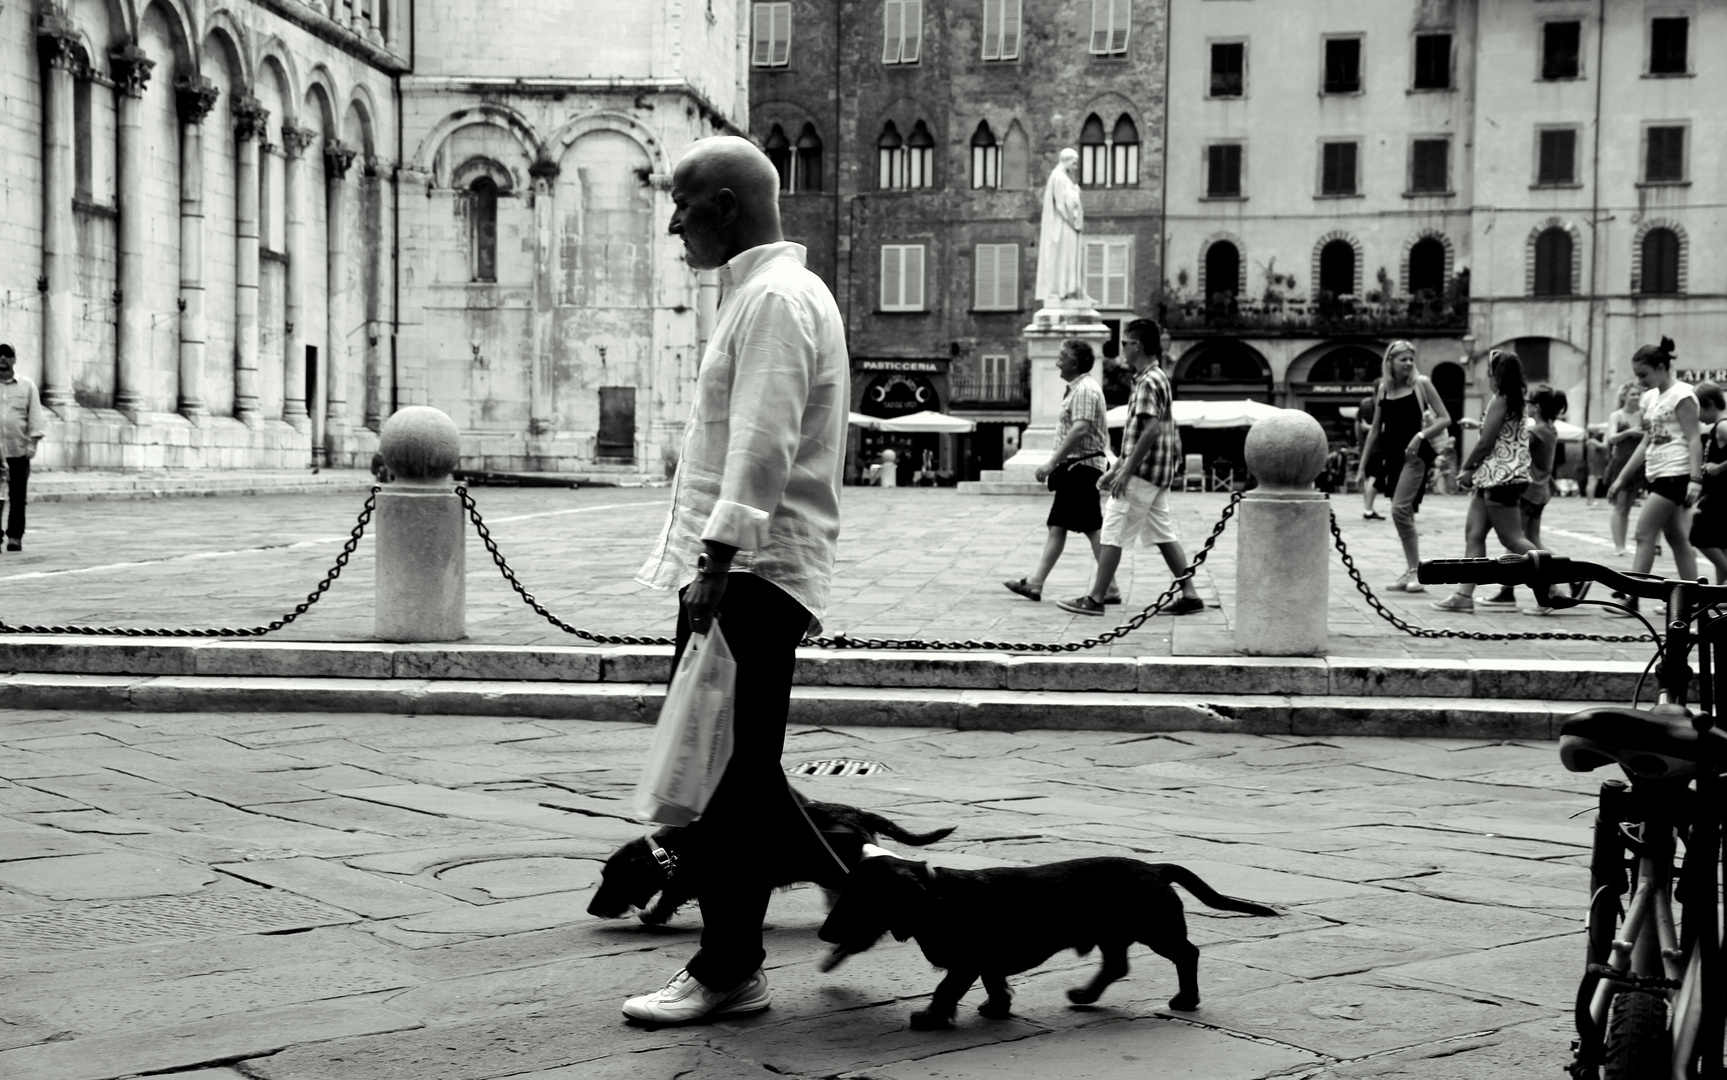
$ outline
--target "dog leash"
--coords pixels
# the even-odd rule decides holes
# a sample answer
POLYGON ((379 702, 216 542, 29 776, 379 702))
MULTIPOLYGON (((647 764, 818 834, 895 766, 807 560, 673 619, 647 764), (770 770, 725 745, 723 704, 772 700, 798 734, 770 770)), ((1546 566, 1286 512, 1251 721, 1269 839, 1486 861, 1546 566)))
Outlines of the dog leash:
POLYGON ((653 836, 649 835, 645 839, 651 855, 656 862, 669 877, 675 870, 678 864, 678 859, 675 853, 660 845, 653 836))

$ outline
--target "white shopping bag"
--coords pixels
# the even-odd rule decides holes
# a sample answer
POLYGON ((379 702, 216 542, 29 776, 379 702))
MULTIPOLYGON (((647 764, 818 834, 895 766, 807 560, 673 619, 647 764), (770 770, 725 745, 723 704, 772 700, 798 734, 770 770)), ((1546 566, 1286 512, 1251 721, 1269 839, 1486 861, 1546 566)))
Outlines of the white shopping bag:
POLYGON ((691 634, 668 688, 641 778, 634 793, 633 808, 638 817, 659 824, 679 826, 690 824, 701 816, 720 781, 734 747, 733 714, 736 674, 736 664, 716 621, 708 634, 691 634))

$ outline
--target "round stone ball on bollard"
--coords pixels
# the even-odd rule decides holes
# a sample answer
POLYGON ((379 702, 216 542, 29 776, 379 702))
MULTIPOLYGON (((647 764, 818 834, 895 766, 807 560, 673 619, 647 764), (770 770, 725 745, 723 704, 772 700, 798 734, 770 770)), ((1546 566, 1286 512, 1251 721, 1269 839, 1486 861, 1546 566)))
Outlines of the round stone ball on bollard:
POLYGON ((1312 486, 1327 457, 1327 436, 1317 420, 1305 412, 1286 409, 1255 422, 1246 439, 1245 463, 1259 485, 1243 497, 1240 513, 1237 567, 1236 650, 1247 655, 1280 656, 1317 656, 1326 653, 1328 630, 1329 572, 1331 554, 1329 501, 1312 486))
POLYGON ((401 642, 439 642, 465 639, 465 562, 466 516, 450 475, 460 463, 460 432, 448 414, 427 406, 412 406, 396 412, 382 425, 379 449, 394 480, 378 491, 376 509, 376 553, 375 636, 381 640, 401 642))

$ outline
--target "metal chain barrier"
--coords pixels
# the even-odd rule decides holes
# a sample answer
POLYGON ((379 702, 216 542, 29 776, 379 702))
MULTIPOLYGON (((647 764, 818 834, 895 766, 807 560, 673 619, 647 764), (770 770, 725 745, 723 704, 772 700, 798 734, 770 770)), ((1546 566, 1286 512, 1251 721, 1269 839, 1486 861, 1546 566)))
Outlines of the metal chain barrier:
MULTIPOLYGON (((1182 584, 1192 578, 1211 552, 1242 499, 1242 492, 1234 492, 1212 531, 1187 569, 1150 605, 1117 627, 1096 637, 1077 642, 1057 643, 1040 642, 1020 643, 979 640, 929 641, 914 639, 855 638, 845 635, 804 639, 803 646, 816 648, 922 651, 994 651, 1024 653, 1052 653, 1075 652, 1112 643, 1140 627, 1159 612, 1180 593, 1182 584)), ((537 614, 564 632, 598 644, 653 645, 675 645, 673 638, 626 635, 600 635, 571 625, 549 612, 522 584, 492 538, 476 504, 464 486, 455 489, 481 539, 506 581, 537 614)))
POLYGON ((330 569, 305 600, 279 618, 264 625, 251 627, 171 628, 100 627, 92 626, 13 626, 0 620, 0 634, 25 634, 139 637, 260 637, 286 627, 317 603, 341 574, 354 553, 374 512, 379 487, 373 486, 354 526, 330 569))
POLYGON ((1411 623, 1391 611, 1375 594, 1357 567, 1344 539, 1334 510, 1330 515, 1330 530, 1341 560, 1355 586, 1376 614, 1404 633, 1414 637, 1440 639, 1446 638, 1479 641, 1558 640, 1589 641, 1607 643, 1636 643, 1654 640, 1649 634, 1615 635, 1562 632, 1495 632, 1424 628, 1411 623))

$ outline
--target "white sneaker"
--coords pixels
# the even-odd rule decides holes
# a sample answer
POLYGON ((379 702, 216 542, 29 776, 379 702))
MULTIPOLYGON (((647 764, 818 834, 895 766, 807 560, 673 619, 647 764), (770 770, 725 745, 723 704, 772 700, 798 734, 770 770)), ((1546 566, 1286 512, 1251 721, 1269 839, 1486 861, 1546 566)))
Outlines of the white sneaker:
POLYGON ((1522 608, 1520 613, 1526 616, 1549 616, 1554 614, 1555 608, 1536 605, 1530 607, 1522 608))
POLYGON ((723 992, 710 989, 690 975, 687 970, 680 970, 660 991, 628 999, 622 1007, 623 1014, 631 1019, 662 1024, 675 1024, 759 1012, 769 1007, 771 998, 764 972, 760 969, 738 986, 723 992))
POLYGON ((1496 594, 1485 597, 1476 597, 1475 602, 1477 607, 1500 608, 1513 608, 1519 606, 1515 596, 1505 596, 1496 594))

